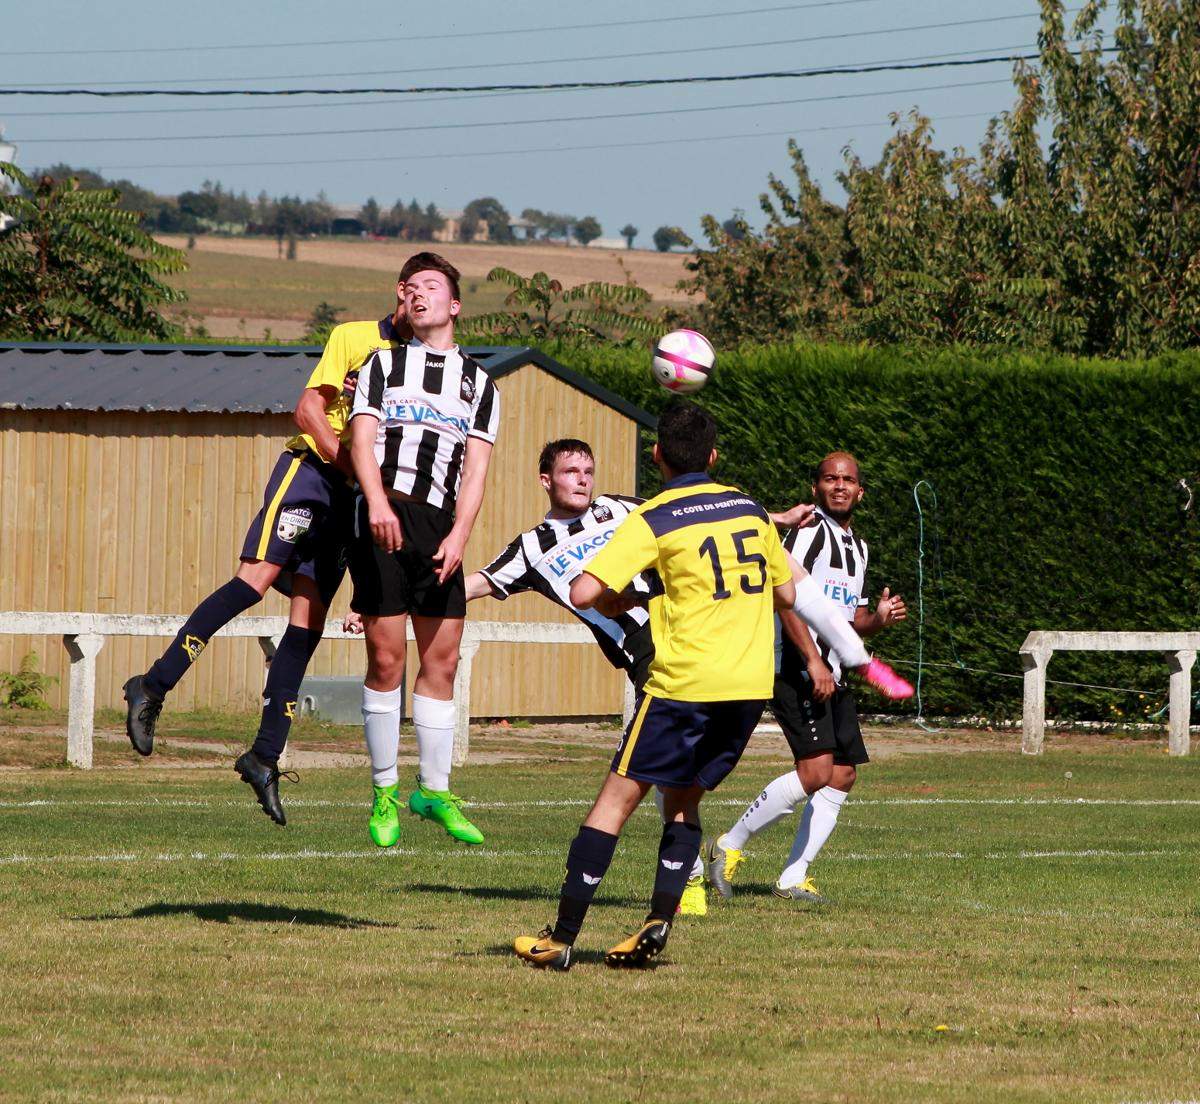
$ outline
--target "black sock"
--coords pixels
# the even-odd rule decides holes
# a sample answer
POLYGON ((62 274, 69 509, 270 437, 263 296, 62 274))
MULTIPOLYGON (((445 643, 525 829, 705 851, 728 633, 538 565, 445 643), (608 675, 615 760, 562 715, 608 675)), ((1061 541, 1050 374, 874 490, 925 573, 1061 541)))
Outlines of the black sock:
POLYGON ((664 825, 659 849, 654 888, 650 903, 649 920, 662 920, 673 922, 684 890, 691 873, 701 845, 701 827, 680 821, 664 825))
POLYGON ((616 849, 619 837, 587 826, 582 826, 570 847, 567 859, 567 873, 561 890, 558 915, 552 934, 557 941, 573 944, 580 930, 599 883, 607 871, 616 849))
POLYGON ((285 746, 295 710, 298 691, 308 664, 322 639, 322 631, 309 629, 301 625, 289 624, 271 662, 264 690, 264 702, 258 734, 251 749, 258 758, 271 765, 276 764, 285 746))
POLYGON ((193 663, 203 651, 212 635, 237 616, 260 601, 261 597, 256 590, 242 579, 234 577, 200 603, 179 631, 172 643, 144 677, 144 684, 151 694, 161 698, 174 688, 193 663))

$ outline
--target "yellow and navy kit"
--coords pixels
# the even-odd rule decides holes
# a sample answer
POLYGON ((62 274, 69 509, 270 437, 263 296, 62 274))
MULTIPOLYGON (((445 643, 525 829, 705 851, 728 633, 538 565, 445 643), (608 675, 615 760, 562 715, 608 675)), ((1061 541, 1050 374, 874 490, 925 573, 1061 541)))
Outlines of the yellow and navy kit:
POLYGON ((791 579, 791 570, 774 526, 764 508, 738 489, 717 484, 706 474, 694 473, 670 481, 659 495, 640 506, 618 529, 611 540, 584 569, 613 590, 620 591, 641 571, 653 567, 661 578, 664 593, 650 602, 650 621, 656 654, 644 692, 649 696, 687 702, 765 700, 771 697, 774 678, 774 619, 773 588, 791 579))
MULTIPOLYGON (((356 321, 339 324, 332 331, 317 365, 305 387, 315 389, 325 386, 338 388, 338 397, 326 408, 326 416, 334 432, 341 438, 346 428, 354 396, 354 387, 346 385, 355 383, 360 370, 373 354, 381 349, 393 349, 405 344, 395 332, 392 315, 378 321, 356 321)), ((310 434, 296 434, 285 446, 288 450, 307 449, 323 460, 331 461, 333 457, 322 457, 310 434)))

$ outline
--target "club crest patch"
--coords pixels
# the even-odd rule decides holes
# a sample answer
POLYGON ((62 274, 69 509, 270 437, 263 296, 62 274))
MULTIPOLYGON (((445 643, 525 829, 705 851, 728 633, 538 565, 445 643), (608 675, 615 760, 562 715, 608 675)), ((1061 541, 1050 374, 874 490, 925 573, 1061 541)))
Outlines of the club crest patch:
POLYGON ((284 510, 280 515, 276 531, 279 540, 289 543, 294 543, 311 528, 313 517, 312 512, 309 508, 300 507, 284 510))
POLYGON ((476 392, 474 380, 469 377, 464 375, 461 382, 460 389, 460 399, 465 402, 473 402, 475 397, 476 392))
POLYGON ((597 522, 603 523, 611 521, 613 518, 612 510, 605 504, 597 503, 592 505, 592 513, 597 522))
POLYGON ((181 646, 189 658, 190 662, 195 662, 203 651, 206 645, 204 640, 194 635, 188 634, 184 639, 181 646))

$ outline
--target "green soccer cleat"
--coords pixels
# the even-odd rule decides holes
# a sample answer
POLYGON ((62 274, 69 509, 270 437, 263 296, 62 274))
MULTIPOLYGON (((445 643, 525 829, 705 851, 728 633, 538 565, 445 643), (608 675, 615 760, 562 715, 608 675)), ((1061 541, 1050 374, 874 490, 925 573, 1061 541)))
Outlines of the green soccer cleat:
POLYGON ((370 836, 377 846, 385 848, 394 846, 400 840, 401 830, 398 812, 399 800, 399 783, 388 786, 374 786, 374 803, 369 823, 370 836))
POLYGON ((448 791, 433 791, 418 782, 418 788, 409 796, 408 807, 411 813, 438 824, 452 837, 461 842, 473 845, 481 845, 484 841, 483 833, 461 812, 462 799, 448 791))

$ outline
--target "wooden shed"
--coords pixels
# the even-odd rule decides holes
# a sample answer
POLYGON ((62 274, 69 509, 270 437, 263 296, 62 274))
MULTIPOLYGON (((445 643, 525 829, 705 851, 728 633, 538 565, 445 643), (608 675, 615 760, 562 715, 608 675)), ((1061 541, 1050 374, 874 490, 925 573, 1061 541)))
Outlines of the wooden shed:
MULTIPOLYGON (((262 489, 283 443, 294 431, 290 413, 321 351, 317 347, 116 346, 0 343, 0 610, 184 614, 234 572, 246 527, 260 506, 262 489)), ((597 491, 635 493, 641 429, 654 423, 648 414, 532 348, 489 347, 469 349, 498 383, 502 397, 502 421, 483 508, 466 553, 467 571, 487 563, 516 533, 539 522, 547 505, 535 471, 538 453, 548 439, 571 435, 591 442, 597 458, 597 491)), ((474 660, 471 710, 478 716, 585 716, 621 712, 623 680, 594 647, 486 643, 474 660)), ((171 698, 174 707, 253 710, 260 700, 264 660, 255 640, 216 640, 171 698)), ((146 669, 166 641, 112 637, 98 656, 97 707, 120 707, 123 679, 146 669)), ((60 678, 51 702, 65 703, 66 659, 60 640, 0 635, 0 671, 15 671, 24 653, 37 651, 45 671, 60 678)), ((472 604, 467 616, 489 620, 570 622, 572 617, 535 595, 522 595, 502 603, 488 598, 472 604)), ((310 670, 315 675, 360 675, 365 665, 361 642, 325 641, 310 670)), ((272 593, 254 613, 284 614, 286 602, 272 593)), ((333 615, 349 608, 349 578, 333 603, 333 615)))

